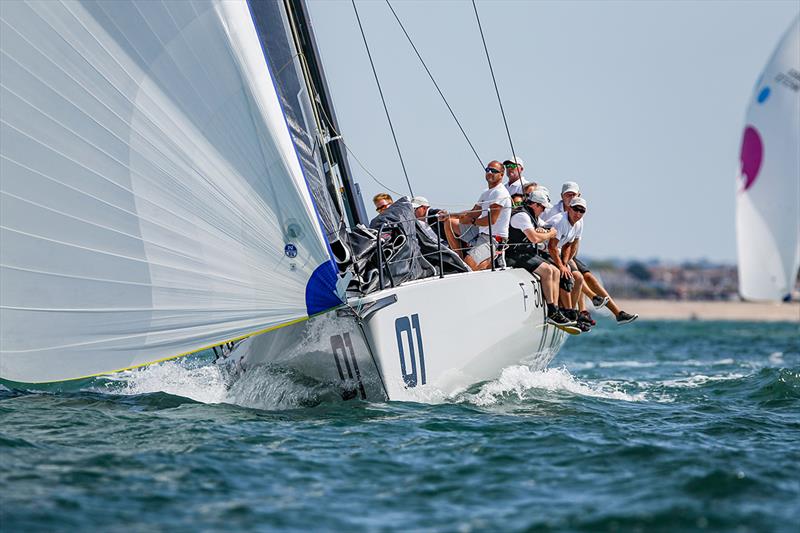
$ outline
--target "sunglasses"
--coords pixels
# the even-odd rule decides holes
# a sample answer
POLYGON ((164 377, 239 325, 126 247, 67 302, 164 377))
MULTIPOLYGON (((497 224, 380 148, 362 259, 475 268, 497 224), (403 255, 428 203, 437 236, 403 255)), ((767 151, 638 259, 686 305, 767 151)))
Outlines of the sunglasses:
POLYGON ((486 167, 485 170, 487 173, 498 174, 502 173, 502 170, 500 170, 490 167, 486 167))
POLYGON ((540 203, 536 202, 530 202, 530 201, 526 203, 530 206, 538 205, 545 209, 546 209, 544 205, 540 203))
POLYGON ((575 212, 583 214, 587 211, 584 208, 580 207, 574 207, 572 208, 575 212))
POLYGON ((376 206, 376 211, 379 212, 389 207, 390 204, 384 204, 377 207, 376 206))
POLYGON ((515 163, 504 163, 504 167, 507 169, 514 169, 519 168, 519 165, 515 163))

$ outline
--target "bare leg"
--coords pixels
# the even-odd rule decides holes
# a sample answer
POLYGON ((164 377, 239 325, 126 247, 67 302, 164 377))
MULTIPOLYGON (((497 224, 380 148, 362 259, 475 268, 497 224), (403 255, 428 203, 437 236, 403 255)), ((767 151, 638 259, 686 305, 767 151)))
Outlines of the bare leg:
POLYGON ((458 254, 461 259, 464 259, 463 246, 462 248, 461 241, 457 238, 460 236, 452 224, 457 224, 457 219, 450 217, 444 221, 444 226, 446 239, 451 249, 458 254))
POLYGON ((490 268, 491 266, 491 259, 487 259, 483 261, 478 265, 477 270, 485 270, 490 268))
POLYGON ((466 255, 464 259, 465 263, 469 266, 472 271, 484 270, 488 264, 488 259, 480 263, 481 264, 476 263, 474 259, 470 255, 466 255))
POLYGON ((574 286, 571 292, 570 297, 572 305, 580 307, 583 303, 581 296, 581 292, 583 287, 584 282, 583 277, 578 271, 573 272, 575 280, 574 286))
POLYGON ((558 296, 558 270, 553 266, 546 263, 543 263, 533 271, 541 278, 543 294, 546 303, 551 304, 555 304, 558 296))
POLYGON ((606 306, 615 316, 619 314, 620 310, 603 286, 601 285, 599 281, 590 271, 584 274, 585 283, 584 288, 585 293, 587 285, 596 295, 610 298, 606 306))

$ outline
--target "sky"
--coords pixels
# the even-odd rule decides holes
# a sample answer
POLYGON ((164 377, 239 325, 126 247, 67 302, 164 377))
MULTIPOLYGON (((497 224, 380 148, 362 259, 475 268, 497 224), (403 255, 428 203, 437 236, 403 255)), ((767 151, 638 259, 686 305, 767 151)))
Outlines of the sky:
MULTIPOLYGON (((578 181, 588 205, 580 254, 594 258, 736 261, 735 198, 744 115, 756 81, 783 33, 800 11, 798 1, 635 1, 476 1, 516 154, 525 159, 525 178, 545 184, 556 197, 564 180, 578 181)), ((485 187, 484 172, 383 0, 356 0, 414 193, 428 198, 433 206, 456 210, 470 208, 485 187)), ((368 212, 372 214, 371 196, 388 189, 409 194, 350 0, 307 0, 343 140, 368 170, 385 185, 378 184, 350 157, 351 170, 361 187, 368 212)), ((509 159, 511 152, 471 2, 463 0, 392 0, 392 4, 483 161, 509 159)))

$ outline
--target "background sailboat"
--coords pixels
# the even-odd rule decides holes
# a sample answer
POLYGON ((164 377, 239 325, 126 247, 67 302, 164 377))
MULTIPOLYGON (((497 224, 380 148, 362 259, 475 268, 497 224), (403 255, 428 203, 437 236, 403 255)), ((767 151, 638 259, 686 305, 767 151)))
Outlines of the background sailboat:
POLYGON ((800 16, 793 21, 785 33, 756 84, 747 113, 740 154, 740 172, 738 180, 736 225, 738 250, 739 290, 743 298, 753 300, 779 300, 788 298, 794 286, 800 267, 800 16))

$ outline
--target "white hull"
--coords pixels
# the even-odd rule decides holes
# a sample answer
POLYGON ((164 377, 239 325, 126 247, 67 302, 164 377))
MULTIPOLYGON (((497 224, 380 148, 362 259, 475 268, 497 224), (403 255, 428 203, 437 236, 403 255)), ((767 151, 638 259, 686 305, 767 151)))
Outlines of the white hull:
POLYGON ((498 272, 484 271, 409 282, 399 287, 386 289, 348 303, 355 312, 347 308, 336 310, 314 317, 303 323, 253 337, 241 343, 225 361, 245 370, 259 364, 288 368, 320 381, 343 384, 345 398, 357 396, 369 400, 401 400, 424 401, 451 395, 476 383, 498 377, 502 369, 513 364, 525 364, 536 370, 545 368, 566 340, 563 332, 545 323, 545 309, 539 280, 521 269, 506 269, 498 272))

